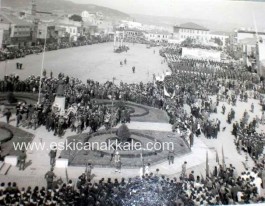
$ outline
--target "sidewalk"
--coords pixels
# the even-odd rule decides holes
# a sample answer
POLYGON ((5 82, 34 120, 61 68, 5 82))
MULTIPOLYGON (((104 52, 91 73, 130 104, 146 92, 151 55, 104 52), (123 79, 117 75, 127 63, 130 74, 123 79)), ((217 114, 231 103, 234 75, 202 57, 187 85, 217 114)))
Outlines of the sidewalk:
MULTIPOLYGON (((221 120, 221 129, 226 126, 225 130, 220 132, 217 139, 207 139, 203 136, 197 137, 194 138, 194 145, 191 153, 175 158, 175 161, 173 165, 168 165, 167 159, 162 163, 150 166, 150 172, 156 173, 156 169, 159 168, 159 173, 171 177, 179 177, 181 170, 181 166, 185 160, 187 163, 187 173, 194 169, 196 175, 205 175, 206 161, 206 152, 208 152, 209 166, 211 172, 216 164, 216 151, 218 152, 220 163, 222 162, 222 146, 223 146, 226 165, 233 164, 236 168, 239 175, 244 169, 245 154, 240 155, 237 151, 234 142, 234 138, 231 133, 232 129, 232 124, 230 125, 226 122, 227 114, 231 109, 231 105, 224 103, 227 109, 225 115, 220 114, 223 103, 221 102, 218 108, 219 113, 210 115, 212 119, 217 118, 221 120)), ((43 179, 45 174, 50 168, 50 164, 49 150, 35 151, 37 150, 27 153, 28 157, 27 160, 32 162, 24 171, 20 171, 15 167, 11 168, 7 176, 0 176, 1 180, 5 182, 12 181, 16 181, 19 186, 35 185, 45 186, 47 182, 43 179)), ((125 178, 132 177, 139 175, 140 168, 132 169, 122 169, 122 173, 115 173, 115 168, 94 168, 92 172, 95 176, 93 180, 110 177, 119 179, 123 177, 125 178)), ((36 130, 26 130, 36 135, 32 142, 45 142, 47 146, 52 142, 64 142, 67 136, 73 135, 75 134, 68 129, 65 135, 61 138, 54 136, 52 132, 48 133, 44 127, 41 127, 36 130)), ((127 126, 131 129, 148 130, 171 131, 171 125, 164 123, 132 122, 127 126)), ((257 100, 250 100, 248 103, 238 102, 237 107, 233 107, 236 113, 236 119, 238 122, 246 108, 248 111, 252 101, 255 105, 255 114, 249 112, 251 117, 250 121, 257 113, 260 117, 260 112, 261 106, 259 105, 257 100)), ((76 180, 86 168, 82 167, 74 167, 70 166, 67 170, 69 179, 76 180)), ((55 169, 55 174, 65 180, 66 178, 66 169, 55 169)), ((253 161, 249 157, 249 165, 250 167, 254 165, 253 161)), ((265 125, 260 125, 260 131, 265 129, 265 125)), ((0 118, 0 121, 5 121, 4 118, 0 118)), ((10 124, 14 126, 15 122, 14 121, 10 124)), ((57 154, 58 157, 61 154, 57 154)))

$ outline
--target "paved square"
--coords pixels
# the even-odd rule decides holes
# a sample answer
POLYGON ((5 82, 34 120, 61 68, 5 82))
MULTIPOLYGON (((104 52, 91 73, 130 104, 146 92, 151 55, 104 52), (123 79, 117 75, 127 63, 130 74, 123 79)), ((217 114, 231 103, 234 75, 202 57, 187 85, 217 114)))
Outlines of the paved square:
MULTIPOLYGON (((107 81, 111 81, 115 75, 117 82, 121 81, 128 83, 145 82, 152 81, 154 72, 156 74, 161 74, 169 69, 166 64, 161 64, 162 58, 159 54, 159 48, 146 49, 146 45, 136 44, 128 44, 130 48, 129 52, 117 53, 113 53, 113 42, 98 44, 46 52, 45 57, 44 66, 49 76, 51 69, 56 77, 61 72, 62 72, 69 76, 78 78, 85 82, 89 78, 103 83, 107 81), (127 64, 120 67, 120 61, 122 61, 127 60, 127 64), (132 68, 134 65, 136 69, 136 73, 133 75, 132 68)), ((18 59, 10 60, 6 62, 0 62, 0 75, 18 74, 23 79, 31 75, 39 76, 41 69, 43 53, 38 55, 34 54, 18 59), (16 65, 17 61, 23 64, 23 70, 17 70, 16 65)))

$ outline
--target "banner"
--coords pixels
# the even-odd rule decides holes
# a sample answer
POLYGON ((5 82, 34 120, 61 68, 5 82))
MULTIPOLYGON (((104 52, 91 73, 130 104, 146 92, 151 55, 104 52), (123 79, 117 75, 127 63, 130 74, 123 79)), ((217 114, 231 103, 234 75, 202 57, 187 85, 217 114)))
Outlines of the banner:
POLYGON ((212 60, 220 62, 221 60, 221 51, 211 50, 195 48, 189 48, 183 47, 182 50, 182 58, 200 59, 207 60, 212 60))
POLYGON ((164 85, 164 95, 168 97, 170 97, 170 95, 167 91, 164 85))

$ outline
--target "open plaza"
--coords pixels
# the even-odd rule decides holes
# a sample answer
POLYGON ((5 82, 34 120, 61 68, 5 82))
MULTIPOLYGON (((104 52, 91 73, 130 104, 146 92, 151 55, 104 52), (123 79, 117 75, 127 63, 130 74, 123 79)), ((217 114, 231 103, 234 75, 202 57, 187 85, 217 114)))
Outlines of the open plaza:
POLYGON ((33 0, 31 12, 21 11, 19 17, 2 9, 0 15, 0 206, 10 206, 142 206, 257 205, 265 204, 265 118, 264 33, 240 29, 230 35, 213 32, 207 28, 191 22, 172 26, 173 32, 166 32, 161 29, 153 30, 154 26, 126 20, 112 21, 101 12, 65 15, 38 11, 33 0))
MULTIPOLYGON (((55 77, 62 72, 66 75, 80 79, 84 82, 88 79, 92 79, 101 83, 104 83, 108 81, 111 81, 114 76, 119 84, 120 80, 127 83, 135 83, 152 81, 153 77, 153 74, 160 75, 168 69, 167 64, 161 64, 162 58, 159 54, 159 49, 156 48, 152 49, 146 49, 146 45, 142 44, 136 44, 128 43, 131 49, 126 52, 118 54, 113 52, 113 42, 106 43, 98 44, 60 50, 52 51, 45 53, 44 69, 47 71, 48 76, 52 70, 55 77), (136 74, 133 76, 132 67, 136 67, 136 74), (121 60, 124 63, 125 58, 127 62, 126 65, 120 65, 121 60)), ((0 62, 0 74, 3 75, 17 74, 24 79, 31 75, 39 76, 41 72, 43 55, 41 54, 30 55, 20 59, 16 59, 0 62), (24 65, 22 70, 17 70, 16 63, 18 62, 24 65)))

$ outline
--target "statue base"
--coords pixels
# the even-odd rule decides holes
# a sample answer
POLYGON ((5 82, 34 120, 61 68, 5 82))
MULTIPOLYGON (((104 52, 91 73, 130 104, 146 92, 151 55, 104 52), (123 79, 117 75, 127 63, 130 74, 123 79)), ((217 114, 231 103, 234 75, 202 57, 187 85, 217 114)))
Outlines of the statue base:
POLYGON ((57 112, 56 111, 56 110, 61 113, 64 113, 65 109, 65 97, 60 97, 56 96, 55 99, 54 103, 53 104, 53 111, 57 112))

